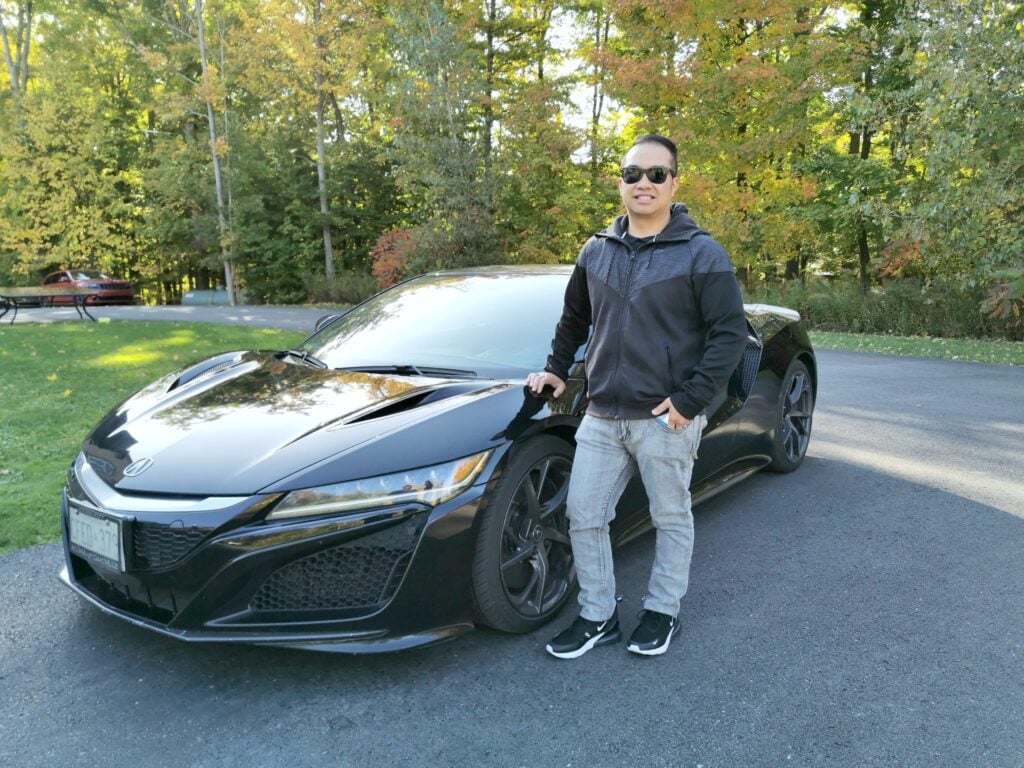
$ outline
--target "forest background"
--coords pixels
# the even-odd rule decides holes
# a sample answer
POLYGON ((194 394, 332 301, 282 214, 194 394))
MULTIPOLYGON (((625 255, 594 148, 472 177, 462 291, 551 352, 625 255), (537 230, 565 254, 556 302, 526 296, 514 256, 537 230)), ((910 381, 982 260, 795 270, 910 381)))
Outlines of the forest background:
POLYGON ((0 0, 0 32, 6 77, 0 92, 0 284, 34 285, 52 269, 93 267, 132 280, 146 302, 177 302, 186 290, 227 285, 254 302, 355 301, 404 276, 436 268, 502 263, 572 262, 582 242, 620 210, 614 179, 619 159, 634 137, 651 131, 670 135, 680 147, 680 199, 730 252, 748 299, 795 305, 819 329, 1024 339, 1024 11, 1020 4, 993 0, 870 0, 811 5, 805 0, 189 0, 0 0))

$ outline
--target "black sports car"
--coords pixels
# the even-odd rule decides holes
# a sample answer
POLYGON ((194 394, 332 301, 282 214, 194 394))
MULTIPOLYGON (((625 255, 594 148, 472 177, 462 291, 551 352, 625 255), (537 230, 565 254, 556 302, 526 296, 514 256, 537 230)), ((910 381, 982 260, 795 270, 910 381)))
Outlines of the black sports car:
MULTIPOLYGON (((574 590, 575 576, 564 510, 577 426, 587 404, 582 349, 562 397, 534 397, 523 385, 527 374, 544 366, 571 267, 501 267, 437 273, 404 282, 339 315, 323 319, 314 334, 294 350, 226 353, 167 375, 114 409, 89 435, 68 475, 62 510, 66 584, 95 605, 133 623, 183 640, 243 642, 350 652, 388 651, 439 641, 479 624, 510 632, 528 632, 552 618, 574 590)), ((801 464, 810 436, 817 375, 814 353, 795 311, 748 305, 749 339, 742 363, 712 407, 692 481, 695 503, 762 468, 789 472, 801 464)), ((620 543, 649 529, 643 485, 634 479, 619 504, 612 534, 620 543)))

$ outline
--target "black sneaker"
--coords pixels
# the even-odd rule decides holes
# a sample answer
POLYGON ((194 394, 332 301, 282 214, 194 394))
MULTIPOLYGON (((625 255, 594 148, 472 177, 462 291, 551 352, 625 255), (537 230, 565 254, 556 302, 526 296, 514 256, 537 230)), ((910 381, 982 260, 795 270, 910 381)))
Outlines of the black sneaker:
POLYGON ((602 622, 589 621, 580 616, 565 630, 553 638, 546 646, 547 652, 556 657, 566 659, 578 658, 593 648, 621 641, 621 634, 616 610, 610 618, 602 622))
POLYGON ((647 610, 641 610, 639 614, 640 622, 633 632, 627 647, 628 651, 644 655, 660 655, 666 652, 672 638, 679 633, 681 627, 677 618, 664 614, 647 610))

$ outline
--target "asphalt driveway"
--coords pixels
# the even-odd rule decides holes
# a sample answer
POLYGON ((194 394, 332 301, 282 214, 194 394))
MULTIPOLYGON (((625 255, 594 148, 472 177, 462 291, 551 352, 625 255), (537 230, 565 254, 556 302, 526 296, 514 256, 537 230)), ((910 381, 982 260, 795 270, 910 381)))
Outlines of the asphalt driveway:
MULTIPOLYGON (((48 544, 0 557, 0 766, 490 766, 569 767, 962 766, 1021 768, 1024 757, 1024 369, 823 351, 815 430, 806 464, 792 476, 760 474, 696 509, 697 540, 690 592, 683 604, 683 633, 664 657, 639 658, 614 645, 569 662, 552 659, 541 648, 554 629, 572 618, 571 609, 552 627, 520 638, 480 630, 445 645, 384 657, 351 657, 249 647, 193 646, 145 632, 98 613, 59 584, 60 548, 48 544)), ((629 631, 645 582, 654 539, 648 535, 617 554, 624 624, 629 631)))

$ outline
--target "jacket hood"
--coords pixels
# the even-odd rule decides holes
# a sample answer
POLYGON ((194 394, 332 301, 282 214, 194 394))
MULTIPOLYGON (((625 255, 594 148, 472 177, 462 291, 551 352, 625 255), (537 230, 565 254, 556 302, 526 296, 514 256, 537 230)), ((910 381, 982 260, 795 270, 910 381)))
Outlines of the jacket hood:
MULTIPOLYGON (((699 234, 709 234, 695 223, 694 219, 689 216, 687 205, 680 203, 674 203, 670 209, 670 219, 664 230, 655 237, 658 241, 687 241, 699 234)), ((612 237, 621 241, 627 232, 628 226, 628 216, 624 214, 615 218, 613 222, 604 230, 597 235, 600 237, 612 237)))

